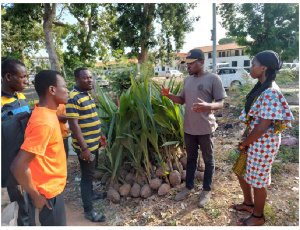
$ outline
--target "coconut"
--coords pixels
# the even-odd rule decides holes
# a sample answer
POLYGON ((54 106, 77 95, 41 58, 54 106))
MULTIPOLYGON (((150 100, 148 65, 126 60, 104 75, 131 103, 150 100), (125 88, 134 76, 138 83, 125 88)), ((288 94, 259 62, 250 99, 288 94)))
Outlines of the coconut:
POLYGON ((130 184, 132 186, 134 182, 134 175, 132 173, 128 173, 125 178, 126 183, 130 184))
POLYGON ((110 174, 109 173, 105 173, 102 177, 101 182, 101 184, 106 184, 106 183, 109 179, 110 178, 110 174))
POLYGON ((205 171, 205 164, 202 157, 199 157, 197 168, 198 171, 203 172, 205 171))
POLYGON ((173 166, 173 170, 175 170, 179 171, 179 172, 183 170, 183 167, 181 163, 179 162, 178 161, 179 170, 175 161, 172 166, 173 166))
POLYGON ((156 175, 161 178, 163 173, 163 171, 162 167, 158 167, 156 171, 156 175))
POLYGON ((141 186, 139 184, 135 183, 134 183, 131 189, 131 196, 136 198, 140 196, 140 194, 141 186))
POLYGON ((141 175, 138 175, 137 179, 137 183, 141 186, 143 186, 145 183, 145 181, 141 175))
POLYGON ((196 180, 201 181, 203 181, 204 176, 204 172, 197 171, 196 174, 196 180))
POLYGON ((130 192, 131 187, 130 184, 125 184, 121 186, 119 190, 121 196, 126 197, 127 197, 130 192))
POLYGON ((169 194, 170 190, 170 188, 169 184, 163 184, 159 187, 158 191, 158 195, 161 196, 163 196, 167 194, 169 194))
POLYGON ((186 170, 182 170, 181 173, 181 178, 184 182, 186 179, 186 170))
POLYGON ((187 163, 187 158, 186 157, 182 157, 180 160, 181 163, 183 167, 183 169, 186 169, 187 163))
POLYGON ((95 179, 99 181, 101 181, 102 178, 105 173, 102 171, 96 170, 94 176, 95 179))
POLYGON ((121 184, 117 182, 115 182, 112 186, 118 193, 119 191, 119 190, 121 186, 121 184))
POLYGON ((141 197, 146 198, 150 197, 152 194, 151 189, 149 184, 145 184, 141 189, 141 193, 140 191, 141 197))
POLYGON ((175 187, 181 183, 181 177, 180 173, 176 170, 172 171, 174 172, 170 172, 169 176, 169 180, 172 186, 175 187))
POLYGON ((111 187, 110 187, 107 193, 107 199, 114 203, 119 203, 120 201, 120 195, 116 190, 111 187))
POLYGON ((156 179, 152 179, 150 182, 150 185, 151 189, 156 190, 158 190, 162 183, 162 180, 158 178, 154 178, 156 179))

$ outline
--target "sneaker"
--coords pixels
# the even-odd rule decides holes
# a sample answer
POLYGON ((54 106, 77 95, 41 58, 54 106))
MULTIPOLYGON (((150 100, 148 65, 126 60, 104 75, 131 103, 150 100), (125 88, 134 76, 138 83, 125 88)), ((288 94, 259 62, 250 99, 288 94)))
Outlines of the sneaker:
POLYGON ((106 192, 100 194, 94 193, 93 192, 92 199, 93 200, 103 199, 106 198, 107 194, 106 192))
POLYGON ((198 207, 202 208, 206 205, 207 205, 210 199, 211 193, 211 191, 207 191, 203 190, 201 193, 200 198, 198 203, 198 207))
POLYGON ((177 194, 175 198, 176 201, 179 201, 184 199, 191 193, 192 189, 189 189, 185 187, 182 191, 177 194))
POLYGON ((93 222, 103 222, 107 219, 106 218, 105 216, 98 213, 93 210, 92 211, 88 213, 86 212, 84 212, 84 217, 92 221, 93 222))

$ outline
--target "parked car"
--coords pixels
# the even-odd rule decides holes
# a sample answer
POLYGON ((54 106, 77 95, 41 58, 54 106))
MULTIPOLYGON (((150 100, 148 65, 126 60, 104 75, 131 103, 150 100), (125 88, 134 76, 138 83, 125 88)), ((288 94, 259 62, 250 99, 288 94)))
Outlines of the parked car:
POLYGON ((96 83, 100 86, 107 87, 109 84, 109 82, 103 78, 99 76, 97 77, 96 78, 96 83))
POLYGON ((223 68, 219 68, 217 71, 217 73, 221 79, 222 83, 224 88, 227 88, 239 86, 246 83, 248 78, 249 82, 254 83, 257 81, 255 80, 253 80, 245 69, 236 67, 225 67, 223 68))
POLYGON ((170 71, 166 71, 165 77, 168 79, 170 77, 183 77, 183 73, 179 72, 181 71, 175 70, 168 70, 170 71))

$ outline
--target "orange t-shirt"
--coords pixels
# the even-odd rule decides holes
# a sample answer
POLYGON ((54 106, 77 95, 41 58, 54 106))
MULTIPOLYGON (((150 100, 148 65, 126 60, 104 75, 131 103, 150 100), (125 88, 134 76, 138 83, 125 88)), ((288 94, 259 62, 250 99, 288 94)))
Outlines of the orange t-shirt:
MULTIPOLYGON (((69 132, 68 133, 68 129, 65 123, 61 122, 59 122, 60 126, 61 134, 62 132, 62 137, 67 137, 69 132)), ((66 115, 66 108, 64 104, 59 104, 59 106, 57 108, 57 113, 55 113, 59 116, 60 115, 66 115)))
POLYGON ((43 194, 48 199, 52 198, 60 194, 64 189, 66 184, 67 172, 66 154, 65 153, 62 135, 60 129, 59 122, 56 114, 56 110, 52 110, 44 107, 39 107, 37 103, 28 122, 25 132, 25 140, 21 147, 24 150, 36 154, 35 158, 28 164, 31 171, 33 182, 40 194, 43 194))

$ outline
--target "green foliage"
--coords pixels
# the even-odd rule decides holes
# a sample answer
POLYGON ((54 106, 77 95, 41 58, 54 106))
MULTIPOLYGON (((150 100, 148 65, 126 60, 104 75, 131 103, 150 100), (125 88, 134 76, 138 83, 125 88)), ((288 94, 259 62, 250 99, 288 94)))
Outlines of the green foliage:
POLYGON ((108 60, 107 56, 109 40, 113 34, 111 25, 115 20, 116 15, 113 7, 109 4, 87 3, 81 3, 79 4, 72 3, 64 5, 68 8, 70 14, 74 16, 77 20, 77 23, 72 25, 68 24, 65 26, 69 29, 69 34, 66 39, 67 47, 67 52, 64 53, 64 59, 67 66, 71 68, 75 68, 83 65, 91 67, 96 63, 97 58, 101 60, 108 60))
POLYGON ((297 126, 293 129, 295 137, 298 139, 299 139, 299 126, 297 126))
POLYGON ((239 154, 237 151, 233 150, 229 152, 228 155, 228 160, 230 164, 234 164, 236 161, 239 154))
POLYGON ((283 61, 290 61, 298 57, 299 53, 299 4, 283 3, 249 3, 245 4, 223 3, 218 8, 218 13, 222 18, 222 26, 228 30, 227 36, 233 36, 237 37, 237 43, 242 46, 247 46, 245 53, 253 57, 258 53, 264 50, 273 50, 279 53, 283 61), (254 41, 254 42, 246 40, 249 35, 254 41))
MULTIPOLYGON (((102 125, 102 132, 107 136, 106 163, 100 167, 111 173, 112 177, 112 181, 122 179, 119 174, 124 162, 131 162, 137 173, 150 181, 151 175, 151 165, 158 161, 161 166, 166 162, 176 161, 174 152, 172 155, 169 151, 162 153, 162 145, 167 142, 173 141, 177 140, 182 147, 183 143, 183 111, 180 106, 173 104, 168 98, 160 96, 160 89, 153 85, 153 82, 149 82, 149 78, 141 74, 140 79, 134 79, 131 75, 131 87, 123 92, 120 98, 120 103, 118 108, 110 97, 103 93, 102 89, 98 87, 99 114, 102 125)), ((174 94, 178 93, 178 87, 171 89, 174 94)), ((168 150, 167 146, 163 146, 168 150)))
POLYGON ((131 54, 138 56, 139 63, 143 63, 147 59, 149 50, 158 44, 161 50, 170 54, 174 50, 180 50, 184 43, 185 33, 191 32, 193 29, 192 24, 194 20, 198 20, 198 18, 191 18, 189 14, 191 9, 192 9, 197 5, 193 4, 177 3, 178 4, 155 3, 145 3, 131 4, 125 3, 127 4, 118 4, 116 7, 119 16, 116 22, 115 29, 116 35, 111 40, 111 46, 122 50, 126 47, 132 48, 131 54), (161 30, 158 35, 156 35, 153 24, 155 21, 162 26, 161 30), (156 40, 156 37, 160 37, 160 41, 156 40), (176 47, 172 47, 174 43, 176 47))
POLYGON ((277 82, 279 86, 280 85, 292 83, 296 76, 296 74, 291 71, 287 68, 288 69, 282 69, 281 72, 280 70, 276 76, 276 84, 277 82))
POLYGON ((281 145, 278 152, 277 157, 284 163, 299 163, 299 148, 292 148, 288 146, 281 145))
POLYGON ((223 38, 218 41, 218 43, 219 45, 223 44, 232 43, 236 42, 236 37, 225 37, 227 38, 223 38))
POLYGON ((1 24, 1 56, 5 58, 9 57, 14 58, 21 60, 21 56, 27 55, 33 51, 36 52, 43 46, 44 42, 44 37, 42 25, 42 12, 43 8, 42 4, 22 4, 18 3, 10 4, 6 4, 2 3, 1 6, 1 17, 2 15, 1 24))

